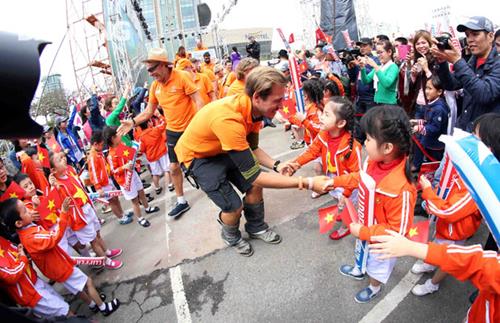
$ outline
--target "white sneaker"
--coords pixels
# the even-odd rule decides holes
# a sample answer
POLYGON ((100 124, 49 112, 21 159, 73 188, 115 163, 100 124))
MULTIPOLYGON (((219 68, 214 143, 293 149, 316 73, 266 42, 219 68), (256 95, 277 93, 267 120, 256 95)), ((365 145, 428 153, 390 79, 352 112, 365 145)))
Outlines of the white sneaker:
POLYGON ((439 288, 439 284, 435 285, 433 284, 431 279, 429 279, 423 284, 414 286, 413 290, 412 288, 412 293, 417 296, 422 296, 436 292, 439 288))
POLYGON ((411 272, 415 274, 418 274, 430 272, 434 271, 436 268, 435 266, 422 262, 418 261, 420 262, 416 262, 411 269, 411 272))

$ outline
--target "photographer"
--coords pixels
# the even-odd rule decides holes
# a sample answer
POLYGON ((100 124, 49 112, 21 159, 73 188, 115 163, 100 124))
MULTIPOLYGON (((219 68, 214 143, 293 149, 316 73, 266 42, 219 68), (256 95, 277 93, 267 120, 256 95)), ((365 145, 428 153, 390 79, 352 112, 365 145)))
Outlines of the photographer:
MULTIPOLYGON (((364 83, 361 81, 360 72, 360 59, 357 58, 348 63, 348 71, 351 82, 356 84, 356 114, 359 122, 360 117, 370 108, 374 105, 374 98, 375 90, 372 82, 364 83)), ((371 57, 377 64, 381 64, 378 58, 372 55, 372 40, 369 38, 362 38, 355 45, 359 46, 360 56, 371 57)), ((364 137, 359 129, 356 129, 355 136, 361 143, 364 142, 364 137)), ((369 65, 365 67, 368 74, 370 73, 373 67, 369 65)))
POLYGON ((459 50, 453 47, 451 41, 447 38, 447 44, 444 39, 436 41, 431 50, 439 65, 437 72, 446 90, 453 90, 463 88, 464 92, 463 103, 463 109, 456 126, 467 131, 472 131, 472 122, 479 116, 488 112, 500 112, 500 60, 497 55, 497 51, 493 46, 494 33, 492 21, 484 17, 472 17, 468 22, 457 26, 458 32, 465 32, 472 57, 468 63, 463 59, 459 50), (453 64, 453 73, 449 71, 448 63, 453 64))

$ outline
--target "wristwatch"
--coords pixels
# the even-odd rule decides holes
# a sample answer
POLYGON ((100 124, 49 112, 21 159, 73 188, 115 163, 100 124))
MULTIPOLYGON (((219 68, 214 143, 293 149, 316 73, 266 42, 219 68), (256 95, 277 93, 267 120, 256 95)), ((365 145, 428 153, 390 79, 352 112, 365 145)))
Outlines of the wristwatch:
POLYGON ((278 165, 279 165, 281 161, 280 160, 276 160, 272 168, 275 172, 278 172, 278 165))

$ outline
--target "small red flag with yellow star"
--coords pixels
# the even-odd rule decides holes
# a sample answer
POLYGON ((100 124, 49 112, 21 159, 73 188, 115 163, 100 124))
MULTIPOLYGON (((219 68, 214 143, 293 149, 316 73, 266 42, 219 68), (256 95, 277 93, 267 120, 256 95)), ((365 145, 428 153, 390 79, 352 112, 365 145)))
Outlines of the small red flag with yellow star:
POLYGON ((117 156, 121 157, 127 160, 133 160, 136 150, 134 148, 127 146, 124 144, 121 143, 117 146, 116 151, 117 156))
POLYGON ((39 198, 40 204, 37 209, 40 215, 40 219, 39 224, 47 230, 57 223, 60 207, 61 209, 62 203, 61 198, 57 189, 53 188, 54 189, 50 190, 47 196, 42 196, 39 198))
POLYGON ((4 193, 0 195, 0 202, 2 202, 8 199, 13 198, 19 199, 23 199, 26 193, 25 193, 24 189, 19 186, 16 182, 12 181, 11 182, 8 187, 4 193))
POLYGON ((407 237, 411 240, 417 242, 423 243, 427 243, 429 238, 429 232, 430 220, 424 220, 426 221, 421 221, 413 224, 409 231, 408 232, 407 237))
POLYGON ((319 230, 320 234, 323 234, 328 232, 331 231, 336 222, 335 219, 338 213, 338 209, 336 204, 332 206, 324 208, 318 210, 319 222, 319 230))

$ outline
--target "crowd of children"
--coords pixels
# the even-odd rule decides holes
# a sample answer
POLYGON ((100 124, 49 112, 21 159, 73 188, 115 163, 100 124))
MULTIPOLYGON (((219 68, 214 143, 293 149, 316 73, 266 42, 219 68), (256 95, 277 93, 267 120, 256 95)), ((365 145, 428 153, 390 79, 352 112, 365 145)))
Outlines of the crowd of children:
MULTIPOLYGON (((284 163, 289 176, 308 163, 313 161, 316 174, 331 177, 330 184, 325 189, 341 210, 348 199, 357 206, 359 222, 341 226, 330 234, 331 239, 338 240, 350 234, 356 237, 356 263, 339 266, 341 275, 358 280, 368 277, 368 286, 354 294, 357 302, 365 304, 381 293, 381 287, 389 281, 398 256, 411 255, 426 261, 415 263, 411 271, 417 274, 435 271, 432 278, 413 288, 413 294, 421 296, 436 292, 441 281, 450 273, 460 279, 471 279, 480 292, 469 314, 471 320, 484 313, 484 304, 490 304, 489 321, 498 320, 500 266, 497 251, 486 253, 479 246, 463 247, 480 227, 482 217, 468 189, 446 154, 439 136, 450 131, 450 108, 444 96, 444 87, 438 76, 431 72, 427 61, 419 49, 400 66, 413 63, 412 80, 421 84, 416 91, 422 99, 413 111, 396 106, 404 99, 398 89, 400 67, 393 61, 397 48, 387 39, 380 38, 374 47, 378 60, 367 54, 355 59, 355 78, 351 82, 372 86, 372 104, 360 101, 360 93, 345 96, 351 91, 344 81, 351 66, 342 66, 325 58, 325 43, 307 63, 310 71, 302 75, 305 112, 288 113, 283 110, 276 118, 292 129, 294 140, 290 149, 307 148, 296 157, 284 163), (414 221, 414 212, 418 197, 417 184, 421 187, 421 196, 426 213, 436 219, 436 237, 428 246, 415 244, 405 239, 414 221), (425 161, 441 161, 435 188, 426 177, 415 178, 425 161), (416 63, 423 71, 417 72, 416 63)), ((120 136, 117 129, 127 112, 138 114, 141 102, 128 98, 131 86, 127 86, 120 99, 109 97, 100 121, 104 127, 96 130, 94 120, 85 140, 73 132, 76 107, 71 110, 71 117, 56 120, 57 136, 47 127, 43 137, 33 141, 23 139, 13 140, 14 152, 9 156, 20 172, 8 177, 4 161, 0 158, 0 283, 18 305, 32 307, 36 315, 45 316, 65 316, 72 315, 66 302, 49 284, 37 276, 32 263, 51 282, 60 283, 71 293, 78 296, 94 311, 109 315, 120 306, 119 299, 103 302, 90 277, 78 268, 71 255, 75 252, 84 257, 91 257, 89 247, 103 262, 103 267, 109 270, 120 269, 125 264, 117 259, 123 249, 110 249, 100 233, 102 223, 97 216, 95 201, 108 204, 121 225, 130 224, 135 216, 137 223, 145 229, 151 225, 144 215, 158 212, 160 207, 149 205, 153 198, 145 193, 143 180, 138 175, 145 169, 150 171, 156 195, 176 190, 170 176, 170 163, 166 132, 167 120, 157 108, 151 120, 135 125, 133 132, 120 136), (120 200, 120 195, 132 204, 132 211, 125 213, 120 200), (140 165, 138 155, 143 155, 147 165, 140 165), (88 184, 81 180, 84 172, 88 173, 88 184), (87 156, 83 156, 85 142, 88 150, 87 156), (131 109, 126 109, 127 98, 131 109)), ((243 58, 235 68, 228 61, 215 65, 205 59, 203 63, 180 50, 174 64, 176 69, 194 83, 204 104, 232 95, 245 93, 245 78, 260 64, 254 58, 243 58)), ((474 126, 475 134, 490 148, 498 160, 500 154, 498 114, 493 113, 479 117, 474 126)), ((98 108, 95 93, 81 112, 88 117, 98 108)), ((279 64, 278 69, 289 77, 289 64, 279 64)), ((427 39, 427 33, 416 34, 415 44, 427 39)), ((140 94, 143 102, 146 90, 133 91, 140 94)), ((367 46, 372 40, 366 40, 358 45, 367 46)), ((293 93, 291 81, 286 93, 293 93)), ((318 198, 321 194, 313 193, 311 198, 318 198)), ((299 59, 307 53, 297 53, 299 59)))

